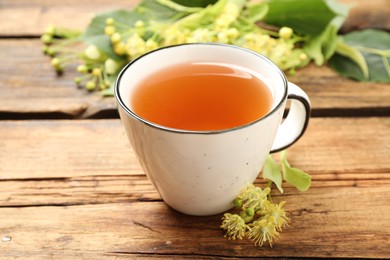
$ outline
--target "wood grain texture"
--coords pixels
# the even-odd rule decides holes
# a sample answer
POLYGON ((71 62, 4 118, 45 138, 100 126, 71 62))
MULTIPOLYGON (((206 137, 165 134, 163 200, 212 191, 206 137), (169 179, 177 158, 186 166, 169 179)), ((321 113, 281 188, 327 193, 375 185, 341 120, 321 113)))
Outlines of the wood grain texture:
POLYGON ((387 18, 390 17, 390 4, 389 0, 359 1, 361 0, 341 0, 341 2, 348 4, 351 6, 350 12, 348 17, 341 30, 342 33, 369 28, 379 29, 383 30, 390 31, 390 20, 387 18))
POLYGON ((60 1, 42 0, 2 0, 0 4, 0 37, 18 37, 23 36, 36 37, 42 34, 49 24, 53 24, 58 26, 83 30, 87 27, 93 17, 98 14, 105 12, 122 8, 131 9, 139 0, 119 0, 115 1, 105 0, 96 0, 92 2, 87 0, 64 0, 60 1))
MULTIPOLYGON (((272 247, 257 248, 249 241, 230 241, 225 239, 223 231, 219 229, 221 215, 205 217, 193 217, 180 214, 165 205, 139 165, 135 154, 129 144, 119 119, 92 119, 97 118, 117 117, 116 106, 113 98, 103 98, 97 93, 92 94, 83 89, 78 89, 73 82, 75 65, 58 77, 50 66, 49 59, 42 54, 40 41, 36 39, 50 23, 76 28, 85 28, 94 14, 118 8, 132 8, 138 0, 97 0, 93 2, 85 0, 1 0, 0 6, 0 259, 122 259, 134 258, 157 259, 232 259, 274 257, 341 258, 390 258, 390 96, 389 84, 360 83, 341 78, 326 66, 318 67, 312 65, 287 78, 302 87, 311 97, 314 115, 304 136, 288 152, 287 156, 291 165, 309 172, 313 178, 311 190, 303 193, 285 183, 284 195, 272 190, 273 199, 277 202, 284 200, 291 223, 283 232, 279 241, 272 247), (57 120, 19 120, 40 118, 57 120)), ((341 0, 348 3, 356 3, 341 32, 370 27, 390 30, 388 0, 359 1, 355 0, 341 0)), ((265 181, 259 177, 255 184, 264 185, 265 181)))
POLYGON ((12 241, 0 243, 1 255, 5 257, 29 257, 54 256, 59 258, 74 254, 79 257, 98 256, 163 256, 178 255, 182 256, 237 257, 273 257, 277 256, 300 257, 358 257, 385 258, 389 256, 389 225, 390 221, 389 212, 390 187, 381 185, 375 189, 352 187, 313 189, 303 194, 289 193, 274 200, 288 200, 286 207, 291 219, 291 225, 284 230, 280 239, 271 250, 268 246, 258 249, 249 240, 230 241, 223 238, 223 231, 219 229, 221 215, 206 217, 192 217, 183 215, 172 210, 160 201, 73 206, 58 206, 1 208, 0 215, 1 228, 0 237, 11 237, 12 241))
MULTIPOLYGON (((2 0, 0 4, 0 37, 38 36, 42 33, 49 24, 71 28, 83 29, 87 27, 90 21, 96 14, 121 8, 130 9, 141 1, 137 0, 121 0, 117 1, 101 0, 97 0, 92 3, 87 0, 65 0, 61 1, 39 0, 2 0)), ((388 6, 388 0, 373 0, 369 1, 349 0, 340 0, 340 2, 351 4, 352 6, 349 17, 345 23, 342 30, 344 32, 358 29, 371 28, 390 30, 390 22, 388 18, 390 14, 389 8, 382 8, 388 6)))
MULTIPOLYGON (((78 75, 75 66, 68 68, 63 75, 57 76, 50 64, 50 59, 42 54, 40 40, 0 40, 0 58, 5 66, 0 66, 0 119, 41 118, 77 118, 118 117, 114 97, 104 98, 98 93, 89 93, 84 89, 78 89, 73 79, 78 75)), ((329 68, 325 66, 319 67, 312 65, 298 71, 295 76, 288 76, 289 80, 301 86, 311 98, 314 116, 361 116, 390 115, 390 89, 388 84, 357 82, 342 78, 329 68)))
MULTIPOLYGON (((0 121, 0 128, 0 215, 0 238, 10 237, 11 241, 0 243, 1 256, 6 259, 15 257, 28 258, 93 258, 139 257, 154 258, 253 257, 355 257, 385 258, 389 257, 390 206, 390 164, 387 159, 390 153, 389 118, 313 118, 305 136, 289 150, 288 158, 292 165, 308 171, 313 177, 313 185, 309 191, 302 193, 287 185, 283 196, 273 191, 274 201, 287 201, 286 207, 292 220, 290 225, 272 249, 254 247, 250 241, 228 241, 223 238, 223 233, 219 228, 221 215, 206 217, 190 217, 177 213, 166 206, 141 170, 123 132, 119 120, 0 121)), ((256 183, 263 186, 264 181, 259 178, 256 183)))
MULTIPOLYGON (((0 180, 36 179, 47 178, 68 178, 88 176, 99 176, 144 175, 135 155, 128 142, 121 124, 117 118, 109 120, 66 120, 0 121, 0 145, 2 156, 0 156, 0 180)), ((293 165, 306 170, 322 181, 338 181, 359 179, 363 180, 382 179, 389 179, 390 163, 388 159, 390 152, 390 117, 373 117, 371 118, 312 118, 306 133, 296 144, 289 149, 289 159, 293 165)))
POLYGON ((50 117, 61 118, 79 118, 92 117, 106 110, 114 111, 116 109, 114 99, 104 99, 99 93, 93 94, 89 93, 84 89, 79 89, 74 82, 76 75, 74 65, 68 72, 61 76, 58 76, 50 65, 50 59, 42 54, 41 48, 41 44, 39 40, 2 40, 0 43, 0 58, 5 66, 0 66, 0 119, 12 115, 21 118, 30 116, 35 117, 43 114, 50 117))

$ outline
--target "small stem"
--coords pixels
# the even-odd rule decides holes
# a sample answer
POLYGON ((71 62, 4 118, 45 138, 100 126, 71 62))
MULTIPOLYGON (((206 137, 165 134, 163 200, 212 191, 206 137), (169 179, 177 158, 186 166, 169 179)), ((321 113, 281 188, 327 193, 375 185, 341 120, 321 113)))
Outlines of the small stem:
POLYGON ((162 5, 166 6, 176 11, 181 12, 194 13, 199 11, 203 9, 202 7, 189 7, 181 5, 169 0, 155 0, 162 5))
MULTIPOLYGON (((266 187, 267 187, 271 188, 273 183, 273 181, 269 180, 267 183, 266 187)), ((272 203, 273 203, 271 195, 271 193, 268 193, 267 196, 268 200, 272 203)))
POLYGON ((390 65, 388 59, 388 58, 383 56, 382 58, 384 65, 385 68, 388 74, 389 79, 390 77, 390 65))
POLYGON ((390 57, 390 50, 382 50, 368 47, 360 46, 354 46, 356 49, 373 54, 374 54, 385 57, 390 57))

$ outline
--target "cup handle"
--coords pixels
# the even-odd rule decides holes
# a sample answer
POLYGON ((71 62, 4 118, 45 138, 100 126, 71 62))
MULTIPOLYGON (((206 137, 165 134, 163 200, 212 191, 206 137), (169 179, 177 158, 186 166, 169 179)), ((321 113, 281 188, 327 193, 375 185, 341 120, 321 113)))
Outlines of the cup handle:
POLYGON ((311 111, 311 106, 309 98, 305 92, 301 88, 294 84, 288 81, 288 95, 287 99, 291 99, 291 104, 289 112, 286 118, 281 124, 278 129, 275 140, 271 149, 271 153, 277 152, 285 149, 290 146, 298 140, 304 133, 308 125, 309 120, 311 111))

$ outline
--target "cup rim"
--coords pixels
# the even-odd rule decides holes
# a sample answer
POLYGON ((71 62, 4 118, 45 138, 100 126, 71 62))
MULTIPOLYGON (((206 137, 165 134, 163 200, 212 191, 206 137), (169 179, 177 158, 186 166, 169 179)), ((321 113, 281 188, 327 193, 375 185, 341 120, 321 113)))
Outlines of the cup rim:
POLYGON ((288 92, 288 82, 286 77, 282 70, 268 58, 256 52, 246 48, 240 46, 228 44, 221 43, 203 42, 198 42, 194 43, 185 43, 166 46, 153 50, 142 55, 134 59, 124 66, 118 75, 114 85, 114 95, 117 102, 126 113, 133 118, 151 127, 159 129, 165 131, 174 133, 191 134, 217 134, 235 131, 248 127, 266 119, 276 112, 282 105, 287 98, 288 92), (262 59, 272 67, 275 69, 282 79, 284 87, 284 92, 282 97, 275 107, 272 109, 265 115, 253 121, 246 124, 231 128, 216 130, 191 130, 175 128, 169 127, 155 123, 145 119, 138 115, 129 108, 125 103, 122 98, 120 94, 119 88, 122 77, 130 66, 133 66, 136 62, 144 57, 165 49, 180 47, 191 45, 218 46, 230 48, 235 48, 252 54, 262 59))

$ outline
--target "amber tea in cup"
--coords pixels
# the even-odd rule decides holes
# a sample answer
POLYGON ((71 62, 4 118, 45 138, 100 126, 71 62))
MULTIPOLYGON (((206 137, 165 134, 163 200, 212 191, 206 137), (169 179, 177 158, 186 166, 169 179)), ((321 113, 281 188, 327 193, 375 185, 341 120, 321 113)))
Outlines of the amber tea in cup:
POLYGON ((183 213, 193 215, 210 215, 224 212, 233 206, 233 201, 241 189, 256 179, 269 153, 283 149, 293 144, 304 134, 310 115, 310 101, 304 91, 294 84, 287 81, 282 71, 265 57, 249 50, 234 45, 204 43, 170 46, 147 53, 126 65, 119 75, 115 87, 115 94, 121 119, 130 142, 146 174, 158 191, 164 201, 173 208, 183 213), (286 120, 282 119, 287 99, 292 100, 286 120))
POLYGON ((166 127, 190 130, 216 130, 229 129, 250 123, 262 117, 270 111, 272 103, 272 94, 269 89, 256 73, 245 68, 231 64, 217 63, 186 63, 168 67, 156 72, 138 84, 131 96, 130 105, 135 113, 147 120, 166 127))

